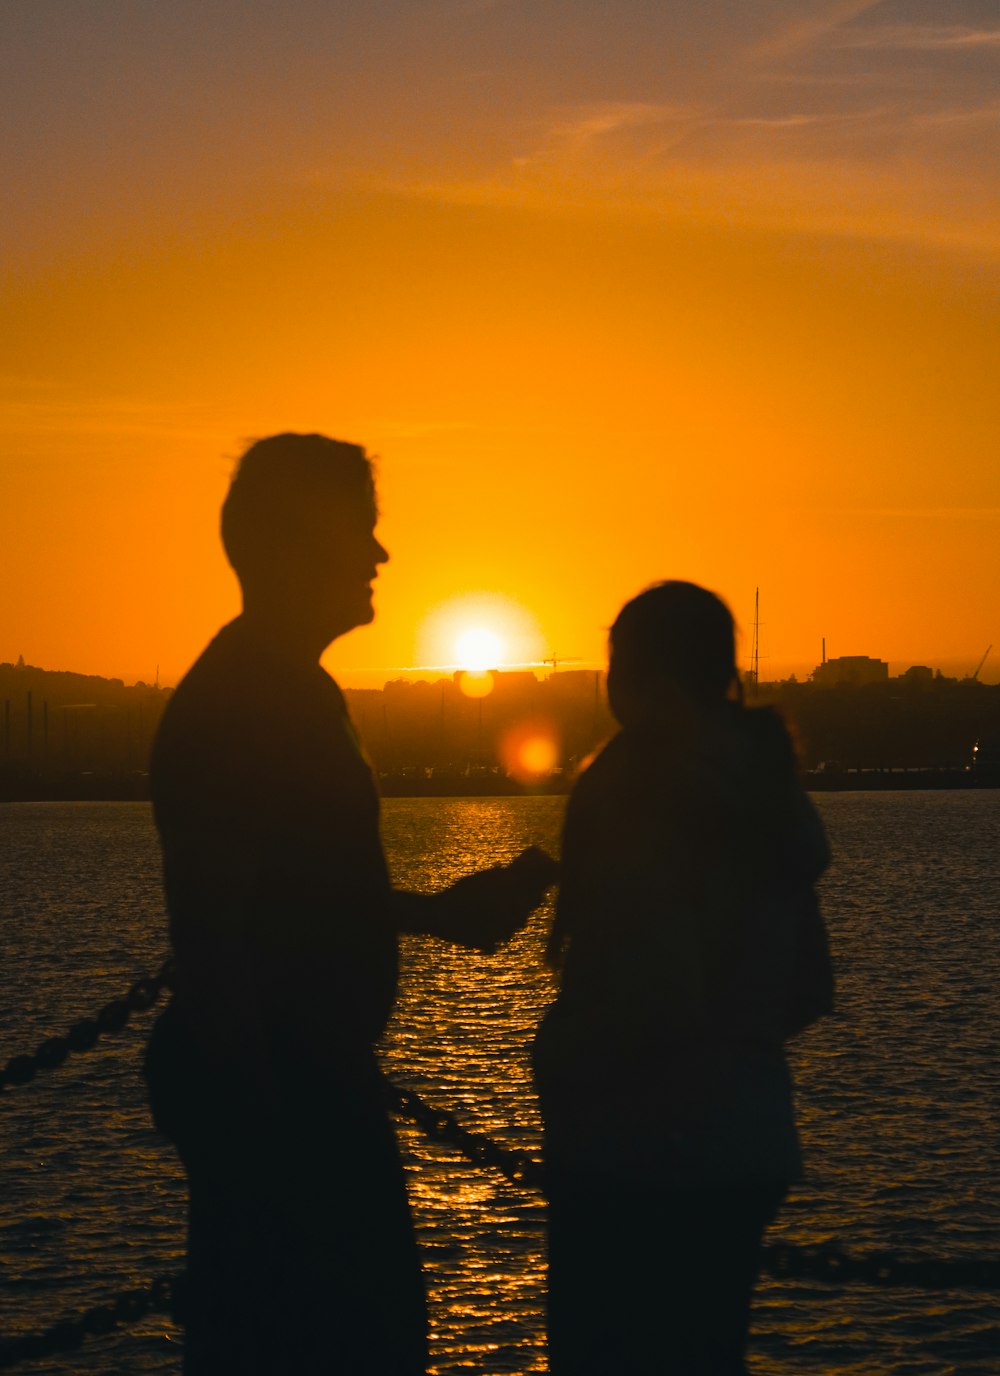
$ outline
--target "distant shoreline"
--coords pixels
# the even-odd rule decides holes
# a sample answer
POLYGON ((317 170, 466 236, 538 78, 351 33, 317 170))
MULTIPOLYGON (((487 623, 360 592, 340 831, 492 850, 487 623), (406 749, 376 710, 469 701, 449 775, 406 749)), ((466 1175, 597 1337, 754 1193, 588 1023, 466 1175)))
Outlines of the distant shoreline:
MULTIPOLYGON (((970 768, 915 768, 911 769, 808 771, 801 778, 810 793, 835 792, 975 790, 1000 788, 1000 773, 978 779, 970 768)), ((377 781, 382 798, 450 798, 564 796, 570 792, 571 781, 559 776, 526 786, 511 778, 486 772, 472 771, 467 774, 409 775, 381 775, 377 781)), ((150 801, 149 774, 137 772, 125 775, 0 776, 0 802, 150 801)))

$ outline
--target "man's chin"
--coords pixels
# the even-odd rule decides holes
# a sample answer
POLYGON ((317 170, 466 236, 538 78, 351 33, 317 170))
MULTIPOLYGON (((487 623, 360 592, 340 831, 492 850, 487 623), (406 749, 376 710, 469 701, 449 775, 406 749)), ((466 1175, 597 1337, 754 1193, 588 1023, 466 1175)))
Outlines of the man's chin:
POLYGON ((343 620, 343 629, 339 631, 338 635, 345 634, 349 631, 371 623, 375 618, 375 610, 370 592, 358 599, 357 603, 349 609, 345 609, 343 620))

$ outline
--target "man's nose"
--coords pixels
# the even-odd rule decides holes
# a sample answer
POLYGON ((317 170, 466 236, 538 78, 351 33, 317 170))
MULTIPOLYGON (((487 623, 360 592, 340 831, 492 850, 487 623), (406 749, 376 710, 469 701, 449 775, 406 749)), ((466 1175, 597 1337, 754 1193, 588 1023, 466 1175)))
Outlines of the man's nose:
POLYGON ((373 537, 374 551, 374 559, 377 564, 383 564, 389 561, 389 553, 379 540, 373 537))

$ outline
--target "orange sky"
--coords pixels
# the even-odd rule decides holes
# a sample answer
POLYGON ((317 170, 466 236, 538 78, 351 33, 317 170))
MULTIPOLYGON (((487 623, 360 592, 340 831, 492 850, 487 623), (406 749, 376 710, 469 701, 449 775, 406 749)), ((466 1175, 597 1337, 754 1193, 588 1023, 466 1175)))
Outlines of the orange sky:
POLYGON ((321 430, 376 451, 389 564, 378 583, 376 624, 344 639, 328 660, 346 683, 372 682, 443 655, 442 603, 481 594, 466 616, 499 618, 515 657, 602 660, 605 628, 624 599, 658 576, 693 577, 723 593, 748 632, 760 586, 762 677, 809 670, 826 648, 970 673, 992 640, 984 678, 1000 677, 1000 477, 996 372, 1000 241, 996 171, 1000 34, 993 2, 926 3, 784 0, 751 7, 529 0, 290 0, 286 7, 7 0, 5 182, 18 190, 2 231, 6 270, 0 356, 0 535, 4 589, 0 659, 136 678, 174 682, 238 601, 216 538, 217 510, 243 440, 284 429, 321 430))

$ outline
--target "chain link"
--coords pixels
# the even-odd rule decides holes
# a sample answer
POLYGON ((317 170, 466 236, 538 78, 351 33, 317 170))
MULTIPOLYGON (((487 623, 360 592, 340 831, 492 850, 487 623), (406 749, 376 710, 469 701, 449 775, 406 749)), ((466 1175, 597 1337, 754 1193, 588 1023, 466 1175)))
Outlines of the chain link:
POLYGON ((151 1313, 172 1313, 182 1276, 161 1274, 145 1287, 125 1290, 111 1303, 92 1307, 74 1318, 62 1320, 39 1333, 24 1334, 0 1341, 0 1370, 9 1369, 20 1363, 77 1350, 88 1337, 106 1335, 121 1327, 130 1325, 151 1313))
POLYGON ((383 1084, 387 1104, 393 1112, 416 1123, 431 1139, 448 1143, 475 1165, 495 1167, 513 1185, 542 1192, 543 1188, 543 1168, 541 1162, 525 1151, 505 1148, 484 1134, 473 1132, 463 1127, 450 1111, 434 1108, 413 1091, 403 1089, 383 1075, 383 1084))
POLYGON ((893 1252, 876 1252, 859 1255, 848 1254, 835 1247, 825 1246, 810 1247, 791 1244, 772 1244, 762 1249, 762 1269, 774 1279, 805 1280, 841 1286, 857 1283, 881 1287, 900 1287, 922 1290, 980 1289, 1000 1291, 1000 1259, 983 1257, 956 1258, 951 1260, 922 1257, 903 1257, 893 1252))
POLYGON ((101 1008, 94 1018, 84 1018, 74 1023, 64 1036, 51 1037, 41 1043, 32 1054, 23 1054, 11 1057, 0 1072, 0 1094, 11 1087, 19 1087, 30 1083, 40 1070, 52 1070, 62 1065, 71 1054, 78 1054, 91 1050, 101 1036, 120 1031, 126 1024, 133 1011, 146 1011, 157 1001, 164 989, 173 989, 175 966, 174 959, 168 959, 154 977, 144 977, 134 982, 123 997, 111 1000, 101 1008))

